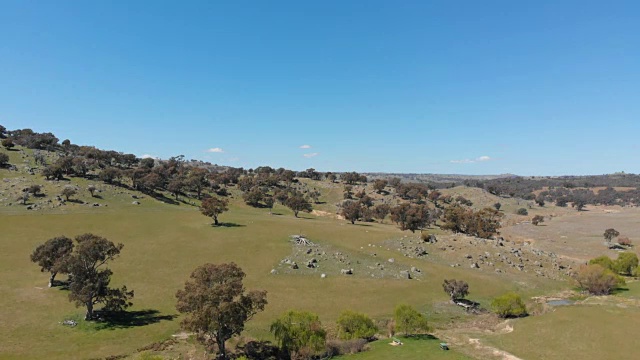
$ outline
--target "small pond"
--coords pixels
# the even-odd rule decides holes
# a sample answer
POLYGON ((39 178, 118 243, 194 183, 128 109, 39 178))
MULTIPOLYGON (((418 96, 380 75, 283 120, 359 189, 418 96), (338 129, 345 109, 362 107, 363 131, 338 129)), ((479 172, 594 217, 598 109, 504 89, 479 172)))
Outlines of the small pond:
POLYGON ((574 303, 574 301, 573 300, 565 299, 558 299, 556 300, 549 300, 547 303, 548 305, 553 306, 561 306, 570 305, 574 303))

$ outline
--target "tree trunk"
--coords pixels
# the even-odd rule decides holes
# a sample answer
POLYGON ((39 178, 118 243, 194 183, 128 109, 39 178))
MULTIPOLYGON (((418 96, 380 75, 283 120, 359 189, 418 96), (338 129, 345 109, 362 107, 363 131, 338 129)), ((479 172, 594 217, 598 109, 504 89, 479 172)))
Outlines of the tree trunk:
POLYGON ((88 321, 93 319, 93 305, 92 301, 90 301, 86 303, 87 311, 84 319, 88 321))
POLYGON ((53 285, 55 277, 57 274, 57 272, 51 272, 51 273, 48 286, 50 289, 53 285))
POLYGON ((298 211, 295 211, 294 209, 294 215, 297 219, 298 215, 298 211))
POLYGON ((214 225, 219 225, 219 224, 217 216, 212 217, 214 218, 214 225))
POLYGON ((219 334, 217 337, 216 335, 216 340, 218 347, 219 353, 218 358, 221 359, 227 359, 225 343, 225 341, 219 334))

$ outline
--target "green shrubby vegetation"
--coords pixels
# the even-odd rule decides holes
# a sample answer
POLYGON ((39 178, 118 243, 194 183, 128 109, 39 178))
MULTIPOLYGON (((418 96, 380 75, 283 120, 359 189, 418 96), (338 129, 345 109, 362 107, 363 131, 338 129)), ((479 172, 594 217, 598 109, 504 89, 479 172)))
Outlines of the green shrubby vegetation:
POLYGON ((513 293, 508 293, 501 296, 494 298, 491 304, 492 309, 498 316, 503 318, 520 317, 528 315, 527 309, 519 294, 513 293))

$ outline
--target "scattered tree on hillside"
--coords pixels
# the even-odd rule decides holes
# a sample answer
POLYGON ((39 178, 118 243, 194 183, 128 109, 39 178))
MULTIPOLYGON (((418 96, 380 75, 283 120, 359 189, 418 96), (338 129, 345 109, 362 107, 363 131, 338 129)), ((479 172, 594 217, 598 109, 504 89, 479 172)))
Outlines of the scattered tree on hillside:
POLYGON ((0 167, 4 167, 9 164, 9 160, 10 160, 8 155, 4 153, 0 153, 0 167))
POLYGON ((119 169, 113 167, 110 167, 103 169, 98 176, 98 178, 102 181, 106 183, 111 184, 117 181, 122 177, 122 171, 119 169))
POLYGON ((354 196, 353 190, 353 186, 349 185, 345 185, 344 188, 343 198, 346 199, 353 199, 353 194, 354 196))
POLYGON ((53 287, 56 275, 60 272, 65 272, 64 269, 67 258, 73 251, 73 244, 72 240, 64 236, 60 236, 48 240, 44 243, 38 246, 33 252, 30 257, 31 261, 41 267, 41 272, 50 272, 49 282, 48 286, 53 287))
POLYGON ((521 317, 527 315, 527 310, 525 305, 520 296, 520 295, 513 293, 508 293, 501 296, 497 297, 492 301, 491 306, 493 310, 499 317, 504 318, 521 317))
POLYGON ((28 200, 30 199, 30 195, 28 191, 24 191, 18 196, 17 200, 20 201, 21 201, 22 205, 26 205, 28 200))
POLYGON ((535 198, 536 205, 537 204, 541 207, 543 207, 545 204, 545 197, 541 194, 535 198))
POLYGON ((269 209, 269 213, 270 215, 272 214, 272 210, 275 204, 275 200, 273 196, 267 195, 266 195, 263 200, 265 204, 265 206, 269 209))
POLYGON ((254 207, 258 207, 263 199, 264 195, 263 191, 259 188, 259 187, 255 186, 248 191, 243 194, 243 199, 245 202, 247 204, 254 207))
POLYGON ((285 205, 289 208, 294 212, 294 216, 297 217, 300 211, 308 212, 312 212, 312 207, 310 203, 305 198, 302 193, 295 191, 289 197, 285 202, 285 205))
POLYGON ((567 198, 563 197, 560 197, 556 199, 556 206, 561 207, 566 207, 568 203, 568 202, 567 198))
POLYGON ((1 141, 2 146, 8 150, 11 150, 15 145, 12 139, 6 138, 1 141))
POLYGON ((343 340, 360 339, 370 339, 377 333, 378 329, 373 320, 364 314, 346 310, 346 311, 342 312, 337 321, 338 329, 338 337, 343 340))
POLYGON ((452 279, 448 280, 445 279, 443 283, 443 290, 449 295, 452 300, 460 298, 464 298, 468 295, 469 291, 469 285, 465 281, 452 279))
POLYGON ((412 335, 424 332, 429 330, 428 323, 426 317, 409 305, 401 304, 396 307, 394 314, 395 327, 398 332, 402 332, 406 335, 412 335))
POLYGON ((479 211, 475 211, 458 205, 448 207, 445 211, 443 217, 444 223, 441 228, 453 231, 458 233, 462 233, 483 238, 488 238, 497 233, 500 226, 500 222, 504 215, 497 210, 490 208, 485 208, 479 211))
POLYGON ((526 216, 528 215, 528 212, 526 208, 521 208, 517 209, 516 213, 517 215, 526 216))
POLYGON ((227 359, 226 341, 243 332, 246 323, 257 313, 264 310, 267 303, 265 291, 252 290, 247 292, 243 284, 245 274, 240 267, 233 263, 216 265, 208 263, 196 268, 192 273, 189 280, 185 283, 184 288, 176 293, 177 303, 176 307, 179 312, 187 315, 181 322, 182 329, 198 333, 198 339, 210 348, 215 344, 217 347, 220 359, 227 359))
POLYGON ((102 312, 119 312, 132 305, 130 301, 134 295, 133 291, 128 291, 125 285, 119 289, 109 287, 112 271, 104 267, 106 263, 118 257, 124 244, 115 244, 102 237, 88 233, 76 237, 75 251, 66 258, 65 269, 69 274, 70 281, 69 286, 69 300, 75 302, 76 306, 85 306, 86 310, 85 320, 94 320, 94 305, 103 304, 102 312))
POLYGON ((71 197, 75 195, 76 195, 77 191, 73 186, 68 185, 64 187, 61 193, 62 197, 63 195, 68 202, 70 198, 71 197))
POLYGON ((398 224, 401 230, 410 230, 413 234, 417 230, 419 230, 429 225, 430 216, 428 208, 424 205, 410 204, 404 203, 395 207, 390 210, 392 221, 398 224))
POLYGON ((532 224, 536 226, 544 222, 544 217, 540 215, 536 215, 531 219, 532 224))
POLYGON ((33 184, 28 187, 27 192, 35 196, 36 196, 41 192, 42 188, 41 186, 37 184, 33 184))
POLYGON ((92 197, 94 197, 94 193, 95 193, 97 189, 95 185, 91 184, 89 185, 88 185, 87 189, 90 193, 92 197))
POLYGON ((376 219, 380 220, 381 224, 383 222, 386 216, 390 213, 391 207, 387 204, 378 204, 380 205, 376 205, 373 209, 372 216, 376 219))
POLYGON ((502 204, 498 202, 496 202, 493 206, 495 209, 499 211, 502 206, 502 204))
POLYGON ((577 211, 582 211, 586 205, 587 203, 587 201, 581 198, 574 198, 572 202, 572 207, 575 207, 577 211))
POLYGON ((202 202, 200 209, 203 215, 214 218, 214 226, 219 224, 218 220, 218 216, 222 213, 228 211, 228 199, 223 199, 216 197, 206 197, 202 202))
POLYGON ((345 217, 345 219, 349 221, 353 224, 355 224, 355 221, 359 220, 362 215, 362 207, 360 203, 355 201, 350 200, 346 200, 342 205, 341 215, 345 217))
POLYGON ((374 190, 379 194, 383 192, 385 188, 388 184, 388 181, 383 179, 378 179, 374 181, 373 186, 374 190))
POLYGON ((166 189, 172 194, 173 194, 176 200, 178 200, 179 196, 183 191, 186 186, 183 179, 179 177, 177 177, 169 181, 169 182, 166 189))
POLYGON ((612 239, 615 237, 619 236, 620 234, 618 231, 612 228, 608 228, 610 229, 606 229, 603 235, 607 243, 611 243, 612 239))
POLYGON ((310 358, 324 349, 327 335, 317 315, 311 312, 290 310, 282 315, 275 321, 271 324, 270 329, 277 341, 282 351, 289 354, 292 359, 299 359, 310 358))
POLYGON ((575 278, 579 286, 590 293, 596 295, 607 295, 625 281, 621 277, 617 276, 614 272, 598 264, 589 264, 581 267, 576 274, 575 278))

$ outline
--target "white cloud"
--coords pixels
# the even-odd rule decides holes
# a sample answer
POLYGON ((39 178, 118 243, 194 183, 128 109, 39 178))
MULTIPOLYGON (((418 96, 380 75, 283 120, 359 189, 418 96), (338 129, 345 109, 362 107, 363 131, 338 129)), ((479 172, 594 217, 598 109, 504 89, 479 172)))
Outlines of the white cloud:
POLYGON ((206 152, 211 153, 222 153, 225 151, 221 148, 217 147, 215 148, 211 148, 207 150, 206 151, 206 152))
POLYGON ((157 157, 152 155, 146 154, 145 154, 141 156, 142 159, 151 158, 156 159, 157 157))
POLYGON ((302 145, 298 148, 303 149, 310 149, 311 147, 312 146, 308 145, 304 144, 306 145, 302 145))
POLYGON ((306 153, 308 154, 303 154, 303 156, 307 158, 311 158, 319 155, 319 153, 306 153))
POLYGON ((480 162, 484 162, 492 160, 494 160, 490 157, 485 155, 486 156, 481 156, 477 158, 473 159, 452 160, 451 159, 450 163, 461 164, 466 164, 480 162))

